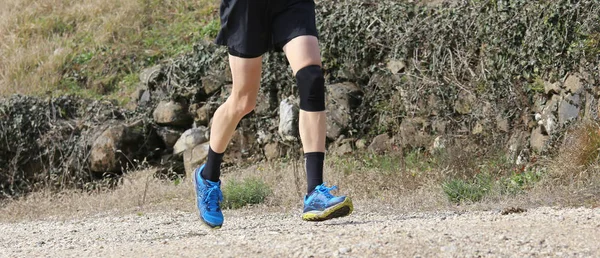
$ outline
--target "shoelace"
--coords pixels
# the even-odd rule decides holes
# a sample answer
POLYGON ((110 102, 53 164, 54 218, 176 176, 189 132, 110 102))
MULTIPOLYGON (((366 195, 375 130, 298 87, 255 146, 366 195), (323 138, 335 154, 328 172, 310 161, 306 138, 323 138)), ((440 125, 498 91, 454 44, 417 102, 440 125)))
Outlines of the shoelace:
POLYGON ((333 198, 334 196, 329 192, 337 189, 337 186, 327 187, 326 188, 325 183, 322 184, 316 187, 317 188, 315 189, 324 195, 328 198, 333 198))
POLYGON ((207 204, 207 207, 208 211, 217 211, 219 208, 219 204, 223 199, 222 193, 217 185, 213 185, 215 186, 208 186, 208 187, 204 193, 205 197, 203 201, 207 204))

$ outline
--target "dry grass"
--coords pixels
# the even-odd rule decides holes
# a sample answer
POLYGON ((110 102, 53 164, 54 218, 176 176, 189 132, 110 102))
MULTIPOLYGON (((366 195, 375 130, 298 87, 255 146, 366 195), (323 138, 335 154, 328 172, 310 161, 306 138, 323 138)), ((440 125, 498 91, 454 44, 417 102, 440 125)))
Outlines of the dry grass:
POLYGON ((493 210, 498 211, 510 207, 530 208, 541 207, 579 207, 583 206, 592 208, 596 208, 600 207, 600 199, 597 197, 600 196, 600 181, 596 181, 596 183, 585 186, 579 185, 555 185, 544 182, 538 184, 524 194, 518 195, 492 195, 485 198, 481 201, 458 206, 448 206, 448 209, 469 210, 493 210))
POLYGON ((187 1, 183 0, 134 0, 130 1, 112 0, 3 0, 0 4, 0 83, 0 95, 17 93, 41 95, 51 91, 51 94, 70 93, 77 93, 85 95, 126 93, 114 87, 130 84, 136 79, 135 72, 145 66, 183 51, 201 37, 200 29, 213 18, 218 0, 187 1))
POLYGON ((562 144, 559 149, 558 157, 552 162, 551 171, 552 179, 561 184, 587 183, 589 181, 599 177, 600 165, 600 125, 594 122, 586 121, 574 126, 566 132, 562 144))
POLYGON ((539 184, 547 188, 549 192, 553 192, 548 196, 556 196, 555 190, 558 189, 570 194, 562 194, 563 198, 558 199, 560 203, 566 205, 587 205, 596 207, 600 205, 600 125, 592 121, 584 121, 575 125, 566 132, 559 149, 556 159, 548 161, 549 173, 548 177, 539 184))
MULTIPOLYGON (((39 192, 31 194, 25 198, 8 202, 1 210, 0 215, 0 220, 9 221, 39 219, 48 217, 65 218, 105 213, 129 213, 142 211, 148 208, 165 207, 163 206, 188 208, 185 203, 191 204, 194 198, 193 189, 186 183, 176 185, 172 182, 153 178, 155 170, 143 170, 128 175, 123 178, 123 183, 115 189, 95 192, 91 193, 71 190, 60 193, 39 192)), ((192 211, 193 206, 188 209, 192 211)))
MULTIPOLYGON (((59 194, 44 192, 34 193, 25 198, 5 203, 0 210, 0 221, 12 221, 41 219, 49 217, 60 218, 68 218, 109 213, 130 213, 166 210, 182 210, 195 213, 194 196, 191 180, 186 179, 183 183, 176 185, 172 182, 155 179, 153 170, 143 170, 125 176, 122 183, 114 190, 91 193, 68 191, 59 194)), ((365 170, 355 175, 348 175, 336 162, 328 162, 325 178, 328 185, 338 185, 341 190, 337 193, 350 195, 357 202, 376 202, 380 204, 392 204, 401 202, 403 207, 419 210, 449 205, 438 186, 434 184, 425 184, 417 189, 406 191, 406 185, 394 175, 381 173, 374 169, 365 170)), ((288 162, 282 161, 256 164, 243 168, 230 168, 224 171, 222 179, 225 184, 233 179, 240 181, 249 178, 259 178, 271 187, 272 193, 261 207, 276 210, 301 209, 301 201, 306 189, 302 162, 288 162)))
MULTIPOLYGON (((525 208, 540 206, 586 206, 597 207, 600 203, 600 176, 575 184, 561 184, 549 177, 527 190, 525 194, 508 195, 497 192, 488 195, 479 202, 457 205, 449 201, 441 186, 443 179, 451 177, 446 171, 424 165, 426 162, 412 164, 410 157, 404 170, 395 163, 379 159, 377 166, 350 162, 357 157, 347 157, 339 158, 331 157, 326 163, 325 181, 330 185, 338 185, 341 193, 352 197, 358 209, 372 206, 393 208, 395 212, 405 212, 443 210, 498 210, 512 205, 525 208)), ((187 179, 179 184, 154 178, 155 170, 143 170, 125 176, 122 184, 112 190, 92 193, 69 191, 58 194, 44 192, 32 194, 25 198, 4 203, 0 209, 0 221, 16 221, 52 218, 64 219, 76 217, 110 214, 124 214, 179 210, 196 213, 195 200, 191 180, 187 179)), ((305 190, 304 170, 301 161, 283 161, 260 163, 241 168, 229 168, 225 170, 222 177, 224 184, 233 179, 239 181, 249 178, 259 178, 271 187, 272 193, 263 204, 256 206, 265 211, 300 211, 305 190)), ((423 160, 422 156, 414 161, 423 160)))

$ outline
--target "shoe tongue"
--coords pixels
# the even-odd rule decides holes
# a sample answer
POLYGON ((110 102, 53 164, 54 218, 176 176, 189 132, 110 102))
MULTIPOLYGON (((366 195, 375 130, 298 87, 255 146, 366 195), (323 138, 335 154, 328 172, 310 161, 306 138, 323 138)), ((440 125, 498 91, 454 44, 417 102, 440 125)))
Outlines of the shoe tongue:
POLYGON ((328 192, 332 189, 330 188, 329 188, 323 185, 318 186, 315 190, 317 190, 317 189, 321 192, 323 193, 328 192))
POLYGON ((212 186, 218 186, 220 185, 220 181, 216 182, 205 179, 205 180, 207 183, 207 185, 212 186))
POLYGON ((332 198, 334 196, 329 192, 332 190, 334 190, 334 188, 328 188, 323 186, 318 190, 320 190, 319 192, 328 198, 332 198))
POLYGON ((211 211, 215 211, 219 209, 219 202, 222 198, 218 189, 216 186, 210 186, 209 184, 209 189, 207 189, 207 195, 205 200, 208 204, 208 209, 211 211))

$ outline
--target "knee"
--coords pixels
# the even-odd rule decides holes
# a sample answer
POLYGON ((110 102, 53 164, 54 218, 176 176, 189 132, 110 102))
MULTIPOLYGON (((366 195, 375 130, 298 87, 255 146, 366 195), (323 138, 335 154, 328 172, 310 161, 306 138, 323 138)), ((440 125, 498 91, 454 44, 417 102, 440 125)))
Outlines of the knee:
POLYGON ((316 65, 312 65, 300 69, 296 74, 296 80, 299 88, 300 106, 301 110, 312 112, 316 112, 325 111, 325 82, 323 72, 320 66, 316 65))
POLYGON ((254 109, 256 105, 256 100, 251 100, 247 98, 244 98, 242 102, 241 100, 238 105, 237 112, 237 114, 243 117, 244 116, 252 112, 254 109))
POLYGON ((256 97, 251 94, 247 93, 239 92, 233 92, 228 99, 228 103, 231 111, 232 111, 233 115, 240 118, 248 114, 253 111, 256 105, 256 97))

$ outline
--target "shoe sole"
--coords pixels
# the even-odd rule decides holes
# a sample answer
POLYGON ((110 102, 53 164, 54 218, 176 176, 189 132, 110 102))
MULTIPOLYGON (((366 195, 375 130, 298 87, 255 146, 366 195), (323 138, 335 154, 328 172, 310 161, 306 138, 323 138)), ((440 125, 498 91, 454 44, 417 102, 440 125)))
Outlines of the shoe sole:
POLYGON ((205 221, 203 220, 205 219, 200 219, 205 223, 202 223, 211 229, 216 229, 214 230, 219 229, 221 228, 221 225, 217 226, 214 226, 210 224, 205 221))
POLYGON ((302 220, 314 222, 323 221, 331 219, 343 217, 347 216, 351 214, 353 210, 353 206, 352 202, 350 198, 346 197, 344 201, 319 213, 309 212, 302 214, 302 220))
MULTIPOLYGON (((200 218, 203 223, 203 224, 212 229, 220 229, 222 225, 213 225, 209 223, 202 217, 200 209, 197 206, 198 213, 200 218)), ((196 180, 197 175, 197 171, 195 170, 194 169, 194 174, 192 179, 196 195, 196 205, 198 202, 198 195, 197 178, 196 180)))

